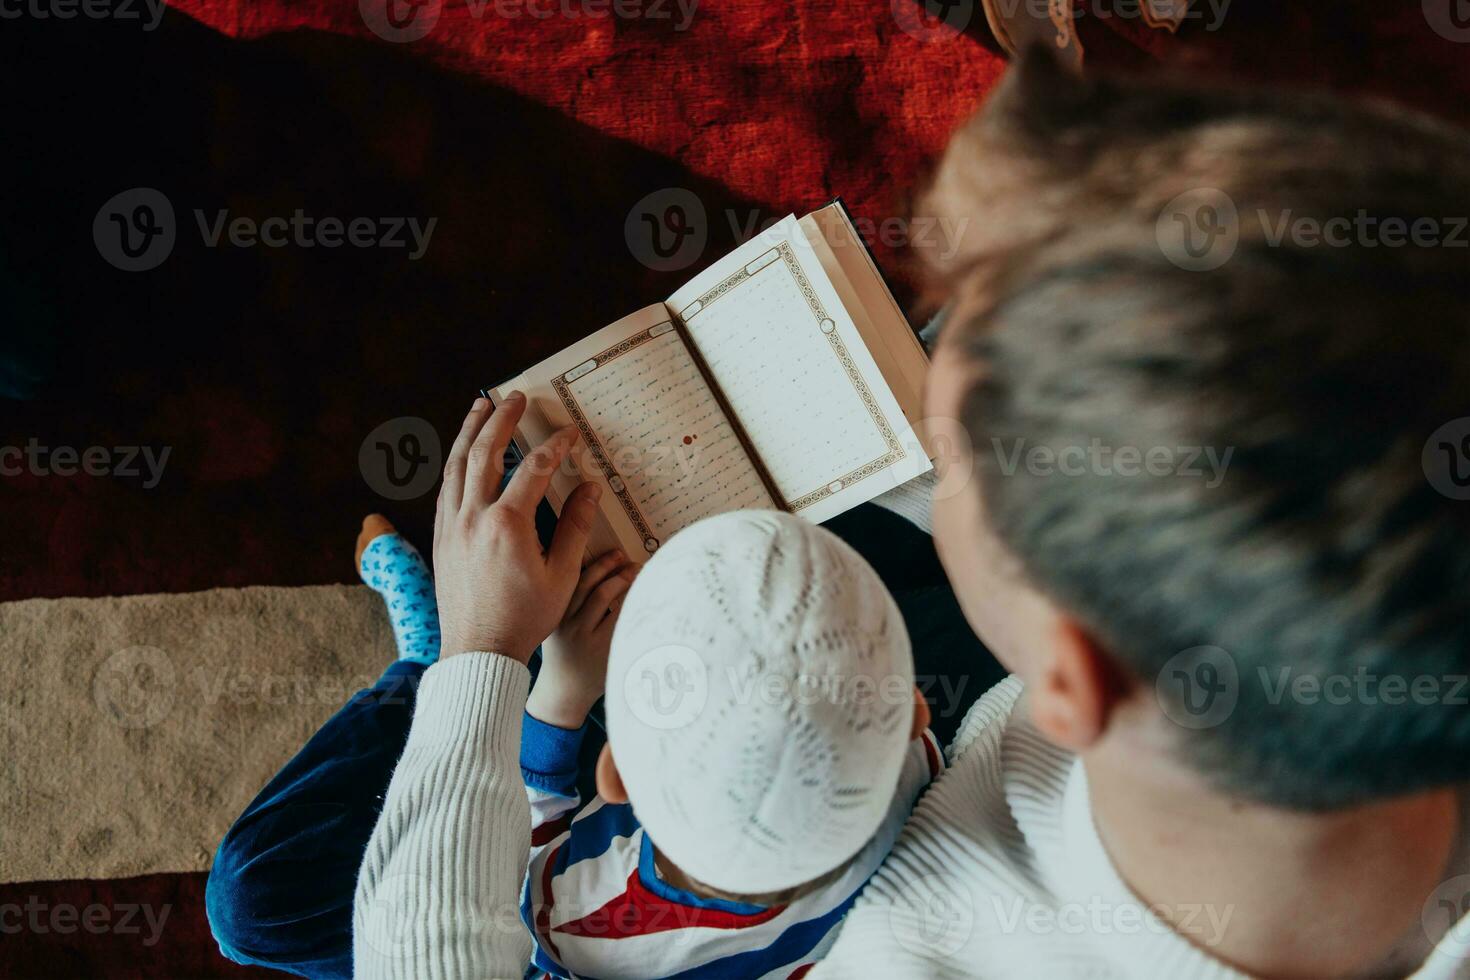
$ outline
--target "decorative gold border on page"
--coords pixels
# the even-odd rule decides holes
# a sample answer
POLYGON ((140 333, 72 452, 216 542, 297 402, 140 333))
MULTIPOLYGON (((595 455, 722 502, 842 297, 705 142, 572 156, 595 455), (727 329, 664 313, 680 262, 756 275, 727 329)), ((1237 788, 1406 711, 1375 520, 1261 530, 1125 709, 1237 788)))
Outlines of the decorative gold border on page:
MULTIPOLYGON (((625 481, 615 470, 599 438, 591 426, 575 396, 570 389, 567 375, 580 368, 582 364, 553 378, 550 383, 573 421, 577 426, 587 447, 636 530, 643 539, 644 547, 651 555, 660 545, 636 503, 628 492, 625 481)), ((671 321, 665 321, 599 352, 587 360, 594 361, 594 367, 577 375, 578 380, 634 349, 656 338, 653 332, 660 331, 658 337, 672 332, 673 325, 671 321), (667 326, 671 330, 660 330, 667 326)))
POLYGON ((780 242, 710 289, 678 313, 686 324, 716 300, 726 295, 737 286, 775 264, 765 259, 774 251, 784 263, 807 302, 815 318, 817 326, 825 336, 854 389, 868 409, 877 430, 889 449, 887 453, 853 470, 827 485, 787 503, 791 513, 806 508, 859 481, 880 472, 907 455, 906 451, 898 440, 851 355, 802 268, 789 242, 780 242), (748 270, 757 264, 761 265, 753 273, 748 270))

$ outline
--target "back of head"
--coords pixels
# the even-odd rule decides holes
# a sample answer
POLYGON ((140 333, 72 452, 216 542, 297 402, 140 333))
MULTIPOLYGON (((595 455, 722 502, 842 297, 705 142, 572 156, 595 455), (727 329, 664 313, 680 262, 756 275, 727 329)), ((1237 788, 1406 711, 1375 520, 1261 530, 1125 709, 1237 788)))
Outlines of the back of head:
POLYGON ((989 525, 1038 588, 1085 627, 1176 721, 1179 753, 1229 792, 1293 808, 1329 808, 1463 781, 1470 744, 1470 547, 1470 137, 1414 114, 1320 95, 1221 89, 1152 79, 1078 79, 1033 54, 952 144, 925 206, 945 218, 974 217, 962 246, 933 269, 960 311, 946 336, 976 367, 964 410, 989 525), (1037 446, 1053 465, 1026 465, 1037 446))
POLYGON ((660 850, 685 873, 722 891, 753 895, 785 889, 816 879, 852 858, 878 829, 895 791, 913 714, 913 669, 909 639, 895 603, 871 567, 839 538, 800 519, 776 512, 744 511, 701 521, 675 535, 647 563, 627 595, 612 641, 606 700, 609 745, 636 815, 660 850))

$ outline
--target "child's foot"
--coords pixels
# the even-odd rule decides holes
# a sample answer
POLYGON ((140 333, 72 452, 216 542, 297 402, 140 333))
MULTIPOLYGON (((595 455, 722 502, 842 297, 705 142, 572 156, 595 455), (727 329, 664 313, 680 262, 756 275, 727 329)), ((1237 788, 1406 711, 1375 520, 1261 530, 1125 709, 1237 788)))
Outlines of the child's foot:
POLYGON ((371 514, 365 518, 356 544, 355 555, 356 566, 363 581, 382 596, 386 604, 400 659, 429 664, 437 660, 440 649, 440 629, 434 586, 429 568, 416 548, 400 535, 386 518, 379 514, 371 514))

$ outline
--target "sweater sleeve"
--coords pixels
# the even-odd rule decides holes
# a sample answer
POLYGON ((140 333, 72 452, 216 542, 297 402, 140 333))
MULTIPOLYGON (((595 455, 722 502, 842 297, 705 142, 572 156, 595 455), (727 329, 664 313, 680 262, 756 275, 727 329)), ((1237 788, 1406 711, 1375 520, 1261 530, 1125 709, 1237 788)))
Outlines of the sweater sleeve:
POLYGON ((354 905, 354 975, 360 978, 412 978, 416 980, 454 980, 458 978, 521 978, 531 955, 530 938, 518 918, 518 898, 530 845, 530 814, 518 764, 522 718, 529 687, 529 671, 515 660, 491 653, 468 653, 444 659, 423 674, 408 740, 390 783, 359 872, 354 905))
POLYGON ((521 772, 531 811, 531 868, 535 868, 537 855, 546 845, 567 829, 580 802, 577 786, 579 754, 587 729, 587 722, 574 731, 544 723, 527 712, 523 720, 520 761, 521 772))

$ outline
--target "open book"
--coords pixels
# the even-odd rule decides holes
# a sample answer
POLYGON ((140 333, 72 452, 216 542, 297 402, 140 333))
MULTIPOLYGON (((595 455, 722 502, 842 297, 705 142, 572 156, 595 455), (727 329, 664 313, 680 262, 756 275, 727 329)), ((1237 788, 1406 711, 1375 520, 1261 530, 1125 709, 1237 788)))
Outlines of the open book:
POLYGON ((820 523, 932 468, 918 421, 926 355, 839 202, 801 218, 788 217, 726 255, 668 298, 619 320, 485 393, 497 404, 509 390, 522 390, 529 402, 514 440, 523 454, 569 423, 583 435, 570 463, 553 476, 548 496, 558 514, 567 495, 584 479, 602 484, 601 515, 588 546, 593 554, 619 546, 634 561, 653 552, 676 531, 704 517, 742 508, 778 508, 820 523))

